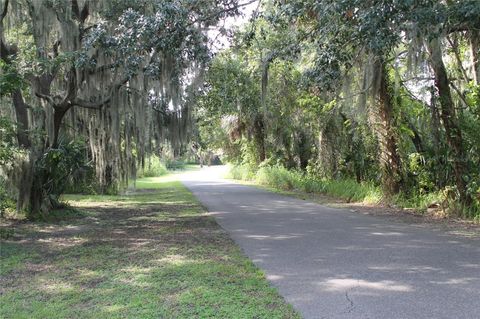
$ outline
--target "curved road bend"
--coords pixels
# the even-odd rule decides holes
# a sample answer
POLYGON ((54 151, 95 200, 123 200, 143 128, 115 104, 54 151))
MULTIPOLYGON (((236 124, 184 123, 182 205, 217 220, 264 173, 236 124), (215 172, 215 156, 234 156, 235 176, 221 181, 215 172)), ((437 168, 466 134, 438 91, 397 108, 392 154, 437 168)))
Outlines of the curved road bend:
POLYGON ((405 318, 443 318, 447 319, 480 318, 480 240, 459 238, 435 230, 332 208, 246 186, 239 185, 221 178, 221 168, 213 167, 182 175, 182 181, 194 194, 258 267, 264 270, 268 279, 291 304, 306 318, 380 318, 384 319, 405 318))

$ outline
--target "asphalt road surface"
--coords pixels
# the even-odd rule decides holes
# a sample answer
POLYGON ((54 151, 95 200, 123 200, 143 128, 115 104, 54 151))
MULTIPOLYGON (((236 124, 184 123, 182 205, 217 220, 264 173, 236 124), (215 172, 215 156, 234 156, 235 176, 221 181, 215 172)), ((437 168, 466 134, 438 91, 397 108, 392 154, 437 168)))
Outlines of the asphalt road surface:
POLYGON ((369 216, 340 209, 329 208, 315 203, 280 195, 255 188, 236 184, 220 177, 222 168, 212 167, 184 175, 181 180, 195 195, 259 268, 264 270, 268 279, 291 304, 306 318, 416 318, 446 318, 450 319, 469 318, 480 319, 480 241, 448 235, 432 228, 398 222, 380 217, 369 216))

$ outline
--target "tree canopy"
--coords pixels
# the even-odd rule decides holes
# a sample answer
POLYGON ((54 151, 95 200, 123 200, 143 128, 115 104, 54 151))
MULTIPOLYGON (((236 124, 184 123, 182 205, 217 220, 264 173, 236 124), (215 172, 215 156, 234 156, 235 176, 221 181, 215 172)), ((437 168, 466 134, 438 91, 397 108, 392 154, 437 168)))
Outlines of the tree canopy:
POLYGON ((295 171, 308 179, 347 180, 380 187, 387 201, 430 204, 441 203, 450 210, 472 217, 479 216, 480 178, 480 5, 478 1, 390 0, 305 0, 299 1, 171 0, 1 0, 0 112, 2 181, 10 196, 16 199, 17 207, 33 216, 45 213, 58 203, 59 196, 73 185, 88 184, 101 193, 122 191, 152 156, 179 158, 189 155, 202 158, 201 151, 222 154, 224 160, 245 165, 254 171, 261 167, 280 167, 295 171), (239 28, 229 31, 221 26, 228 17, 238 16, 239 9, 249 4, 257 7, 249 21, 239 28), (209 31, 215 28, 231 35, 229 47, 213 53, 209 31))

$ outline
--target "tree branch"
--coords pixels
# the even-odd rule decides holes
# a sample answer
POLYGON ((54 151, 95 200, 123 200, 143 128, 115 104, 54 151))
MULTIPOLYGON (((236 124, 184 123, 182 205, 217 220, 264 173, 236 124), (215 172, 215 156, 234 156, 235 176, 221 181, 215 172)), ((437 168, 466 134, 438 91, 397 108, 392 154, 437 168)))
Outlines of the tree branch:
POLYGON ((97 67, 98 68, 88 70, 89 75, 90 74, 94 74, 105 71, 109 69, 112 69, 118 65, 118 63, 110 63, 112 64, 108 64, 97 67))
POLYGON ((463 67, 462 61, 460 57, 460 55, 458 51, 458 44, 454 43, 450 37, 451 36, 448 36, 446 37, 454 53, 455 58, 457 62, 458 67, 464 79, 467 83, 470 81, 464 68, 463 67))
POLYGON ((5 1, 2 11, 0 15, 0 23, 3 23, 3 19, 4 19, 7 13, 8 9, 9 0, 5 0, 5 1))
POLYGON ((51 104, 53 107, 55 104, 54 100, 50 95, 39 93, 41 92, 35 92, 35 95, 40 98, 51 104))
POLYGON ((211 14, 203 18, 200 18, 192 21, 186 26, 190 26, 198 22, 201 22, 210 20, 214 18, 223 14, 228 13, 232 11, 236 10, 242 7, 246 6, 255 2, 259 0, 251 0, 242 4, 237 4, 237 5, 233 7, 229 7, 211 14))
POLYGON ((426 101, 421 100, 421 99, 414 95, 414 93, 409 90, 407 86, 403 86, 404 89, 408 96, 415 101, 421 104, 426 108, 427 108, 428 110, 429 106, 426 101))
POLYGON ((101 101, 93 102, 87 101, 80 98, 75 98, 75 100, 71 102, 71 106, 76 106, 89 109, 100 109, 111 101, 113 93, 117 90, 129 80, 129 77, 125 77, 124 79, 112 87, 109 91, 110 91, 107 97, 101 101))
POLYGON ((109 97, 102 101, 98 102, 92 102, 86 101, 82 99, 78 98, 73 102, 72 101, 72 106, 77 106, 83 108, 99 110, 100 109, 106 104, 110 102, 111 98, 111 96, 109 96, 109 97))
POLYGON ((70 104, 71 104, 71 101, 75 99, 76 95, 77 85, 77 79, 75 67, 71 66, 70 71, 68 73, 68 77, 67 90, 65 95, 60 104, 61 106, 65 107, 70 104))
POLYGON ((463 94, 460 90, 453 82, 454 81, 449 81, 450 86, 454 89, 460 98, 465 107, 468 107, 468 104, 463 94))
POLYGON ((477 29, 469 23, 468 22, 464 22, 459 24, 448 26, 446 30, 448 32, 446 33, 462 32, 469 31, 477 29))

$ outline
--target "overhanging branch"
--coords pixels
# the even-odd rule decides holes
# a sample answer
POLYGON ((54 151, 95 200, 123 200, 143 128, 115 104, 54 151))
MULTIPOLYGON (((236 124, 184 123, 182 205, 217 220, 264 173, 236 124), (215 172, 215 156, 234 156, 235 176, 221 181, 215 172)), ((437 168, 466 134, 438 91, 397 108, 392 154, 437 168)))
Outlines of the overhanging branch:
POLYGON ((3 23, 3 19, 4 19, 7 13, 8 9, 9 0, 5 0, 4 5, 2 11, 0 15, 0 23, 3 23))
POLYGON ((40 98, 51 104, 53 106, 55 105, 54 98, 53 100, 52 96, 40 93, 41 92, 35 92, 35 95, 40 98))
POLYGON ((109 90, 109 94, 103 100, 99 101, 92 102, 84 100, 80 98, 75 98, 75 100, 70 104, 73 106, 77 106, 83 108, 92 109, 96 109, 96 110, 100 109, 111 101, 113 93, 117 90, 123 85, 128 82, 129 78, 130 77, 125 77, 123 80, 116 84, 109 90))

